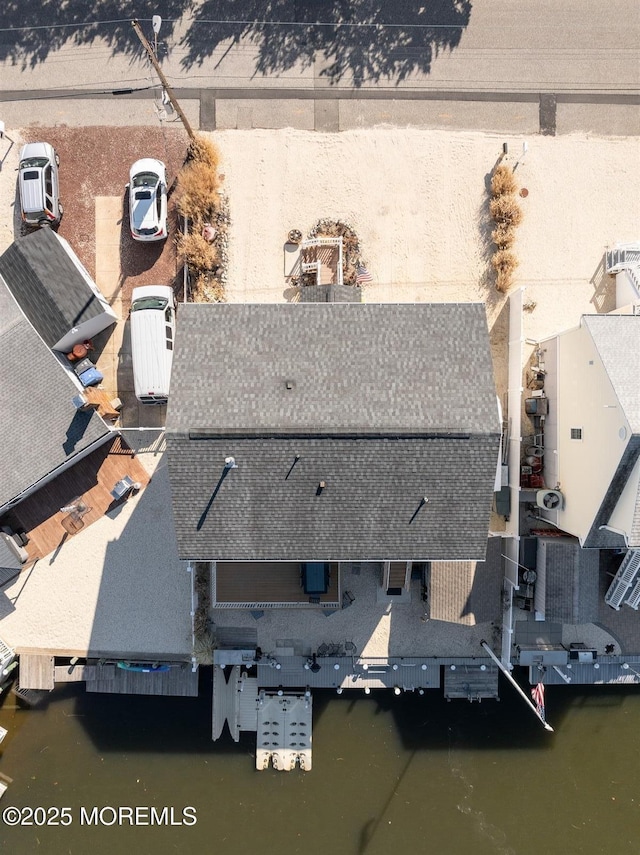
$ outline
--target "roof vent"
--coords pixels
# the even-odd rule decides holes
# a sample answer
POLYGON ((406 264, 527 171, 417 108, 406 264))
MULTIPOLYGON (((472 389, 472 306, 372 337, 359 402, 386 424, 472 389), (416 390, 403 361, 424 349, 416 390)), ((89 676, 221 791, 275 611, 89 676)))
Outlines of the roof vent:
POLYGON ((294 386, 294 381, 288 378, 285 382, 286 389, 288 390, 292 390, 294 386))
POLYGON ((323 480, 321 480, 318 485, 316 492, 316 495, 321 495, 321 494, 324 490, 326 487, 326 482, 323 480))
POLYGON ((230 456, 225 458, 225 469, 230 470, 228 469, 233 469, 238 468, 234 457, 230 456))

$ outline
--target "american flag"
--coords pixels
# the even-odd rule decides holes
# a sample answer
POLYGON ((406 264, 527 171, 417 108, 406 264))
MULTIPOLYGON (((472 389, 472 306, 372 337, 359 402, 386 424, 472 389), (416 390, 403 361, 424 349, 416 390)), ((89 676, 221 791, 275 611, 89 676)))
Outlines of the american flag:
POLYGON ((356 284, 359 286, 369 283, 373 281, 373 277, 366 267, 362 266, 357 267, 356 284))
POLYGON ((539 682, 536 686, 531 689, 531 693, 534 704, 535 703, 537 712, 542 721, 545 721, 544 687, 543 682, 539 682))

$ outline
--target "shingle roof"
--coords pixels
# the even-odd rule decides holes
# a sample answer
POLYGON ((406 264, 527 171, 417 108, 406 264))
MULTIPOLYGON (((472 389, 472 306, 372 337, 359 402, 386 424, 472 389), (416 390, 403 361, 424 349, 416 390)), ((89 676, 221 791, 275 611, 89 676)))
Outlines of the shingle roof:
POLYGON ((86 448, 110 430, 94 412, 82 413, 75 410, 71 400, 78 390, 56 358, 23 315, 0 276, 0 429, 0 505, 4 504, 62 464, 72 455, 86 448))
POLYGON ((538 542, 537 571, 545 574, 545 617, 547 621, 560 621, 564 623, 579 624, 597 621, 599 602, 599 550, 581 548, 577 540, 561 538, 540 538, 538 542))
POLYGON ((484 558, 499 441, 499 427, 484 308, 476 305, 197 305, 183 305, 179 314, 167 426, 168 456, 179 550, 182 557, 251 560, 286 560, 480 559, 484 558), (238 466, 224 474, 224 460, 232 455, 238 466))
POLYGON ((51 348, 76 325, 104 313, 104 308, 96 296, 92 294, 87 282, 65 250, 60 238, 50 229, 44 228, 17 239, 0 257, 0 273, 28 319, 47 345, 51 348))
POLYGON ((498 536, 488 539, 486 558, 485 562, 467 561, 456 562, 448 561, 431 563, 429 578, 428 601, 428 614, 431 619, 452 622, 469 626, 500 619, 502 612, 502 586, 504 574, 502 558, 502 540, 498 536))
POLYGON ((317 302, 324 303, 362 303, 362 291, 360 287, 356 287, 344 284, 316 284, 302 287, 300 290, 299 301, 301 303, 317 302))
POLYGON ((584 317, 584 323, 590 333, 600 355, 602 362, 633 433, 640 434, 640 315, 589 315, 584 317))
POLYGON ((172 391, 166 423, 170 433, 203 431, 208 436, 273 431, 279 434, 294 432, 371 434, 494 433, 499 430, 496 399, 484 306, 477 304, 374 305, 346 304, 223 305, 189 304, 180 307, 172 374, 172 391))

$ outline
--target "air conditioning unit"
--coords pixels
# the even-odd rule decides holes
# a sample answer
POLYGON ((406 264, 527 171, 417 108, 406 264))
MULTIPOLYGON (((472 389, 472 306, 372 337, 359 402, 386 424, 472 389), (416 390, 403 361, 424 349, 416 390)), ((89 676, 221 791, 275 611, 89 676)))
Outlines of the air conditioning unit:
POLYGON ((539 490, 536 494, 536 503, 537 507, 547 510, 558 510, 562 509, 563 501, 563 497, 561 492, 557 490, 539 490))

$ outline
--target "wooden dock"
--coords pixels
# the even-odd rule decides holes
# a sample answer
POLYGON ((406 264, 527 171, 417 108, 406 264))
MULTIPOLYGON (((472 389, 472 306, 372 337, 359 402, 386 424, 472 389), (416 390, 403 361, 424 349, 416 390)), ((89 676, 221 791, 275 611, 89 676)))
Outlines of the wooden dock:
POLYGON ((153 672, 149 673, 120 669, 114 664, 96 664, 93 679, 87 679, 86 686, 86 692, 99 693, 187 697, 198 697, 198 672, 193 672, 191 666, 187 663, 182 663, 164 672, 153 672))
POLYGON ((464 699, 470 701, 480 701, 484 699, 497 699, 499 695, 498 689, 499 677, 499 669, 493 664, 478 663, 471 665, 467 664, 457 665, 453 671, 450 666, 444 668, 444 696, 447 700, 458 699, 464 699))
POLYGON ((49 655, 21 654, 19 660, 19 685, 21 689, 53 690, 55 683, 55 678, 54 657, 49 655))

